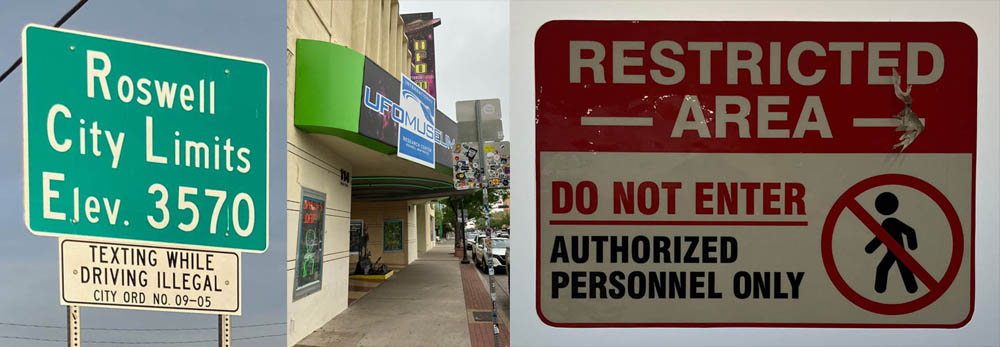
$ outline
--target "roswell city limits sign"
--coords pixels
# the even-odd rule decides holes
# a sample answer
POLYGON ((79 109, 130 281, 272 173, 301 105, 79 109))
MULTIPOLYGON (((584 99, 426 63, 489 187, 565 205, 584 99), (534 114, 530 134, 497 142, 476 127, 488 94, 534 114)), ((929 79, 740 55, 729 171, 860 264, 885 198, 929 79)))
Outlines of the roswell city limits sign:
POLYGON ((109 238, 222 248, 252 252, 266 251, 268 238, 268 120, 269 72, 264 62, 29 24, 23 31, 24 77, 24 168, 25 224, 33 233, 52 236, 109 238))

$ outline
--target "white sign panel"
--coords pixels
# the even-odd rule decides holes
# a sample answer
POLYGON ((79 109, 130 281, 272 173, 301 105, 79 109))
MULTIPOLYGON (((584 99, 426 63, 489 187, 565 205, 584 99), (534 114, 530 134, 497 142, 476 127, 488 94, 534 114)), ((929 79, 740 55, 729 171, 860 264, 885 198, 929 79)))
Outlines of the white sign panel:
POLYGON ((504 139, 501 116, 500 99, 482 99, 478 100, 457 101, 455 110, 458 123, 458 142, 464 142, 493 141, 499 141, 504 139), (480 119, 477 126, 476 114, 477 102, 480 119), (481 134, 477 128, 482 128, 481 134))
POLYGON ((213 314, 241 315, 241 257, 239 253, 208 251, 187 248, 155 247, 142 245, 60 239, 60 304, 65 305, 95 306, 97 307, 213 314))

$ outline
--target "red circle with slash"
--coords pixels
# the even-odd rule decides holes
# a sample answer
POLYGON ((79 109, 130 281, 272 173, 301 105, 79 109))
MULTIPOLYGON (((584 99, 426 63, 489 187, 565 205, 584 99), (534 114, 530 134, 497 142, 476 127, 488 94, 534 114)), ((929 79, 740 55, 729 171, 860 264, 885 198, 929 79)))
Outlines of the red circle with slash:
POLYGON ((899 315, 915 312, 929 305, 943 295, 954 281, 960 268, 964 249, 964 239, 961 223, 955 210, 944 194, 927 182, 912 176, 900 174, 885 174, 868 178, 852 186, 835 201, 824 223, 821 239, 821 251, 825 268, 831 280, 840 293, 853 303, 870 312, 888 315, 899 315), (856 200, 860 194, 873 188, 887 185, 899 185, 915 189, 926 195, 940 207, 946 217, 951 230, 953 247, 950 262, 943 276, 938 281, 898 243, 879 224, 856 200), (846 209, 854 214, 903 264, 908 267, 928 289, 927 293, 913 300, 907 302, 891 304, 874 301, 859 294, 849 286, 838 271, 833 257, 832 242, 836 222, 846 209))

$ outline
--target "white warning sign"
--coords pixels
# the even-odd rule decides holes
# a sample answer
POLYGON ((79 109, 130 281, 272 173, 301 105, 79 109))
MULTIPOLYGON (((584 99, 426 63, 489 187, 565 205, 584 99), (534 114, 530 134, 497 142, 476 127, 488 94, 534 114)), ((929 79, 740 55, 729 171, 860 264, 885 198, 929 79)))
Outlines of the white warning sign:
POLYGON ((238 253, 210 251, 194 249, 60 239, 60 304, 146 310, 171 311, 194 313, 241 315, 241 258, 238 253))
POLYGON ((541 321, 554 327, 732 327, 957 328, 971 320, 974 294, 974 219, 976 143, 976 36, 962 23, 876 23, 553 21, 540 28, 535 43, 537 196, 536 307, 541 321))

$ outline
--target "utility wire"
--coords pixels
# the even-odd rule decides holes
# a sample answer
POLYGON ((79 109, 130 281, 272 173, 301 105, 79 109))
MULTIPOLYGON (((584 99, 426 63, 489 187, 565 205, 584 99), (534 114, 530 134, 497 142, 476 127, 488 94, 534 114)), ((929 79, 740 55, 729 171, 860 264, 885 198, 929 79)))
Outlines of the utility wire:
POLYGON ((51 339, 39 338, 26 337, 12 336, 8 336, 0 335, 0 339, 5 339, 26 340, 33 341, 54 342, 62 342, 64 343, 68 341, 66 340, 51 339))
MULTIPOLYGON (((218 330, 215 327, 211 328, 99 328, 88 328, 84 327, 83 330, 117 331, 184 331, 207 330, 218 330)), ((0 325, 22 327, 57 329, 66 329, 66 326, 65 326, 30 324, 0 322, 0 325)), ((244 325, 234 325, 233 328, 261 327, 268 326, 285 325, 285 322, 277 322, 275 323, 268 323, 244 325)))
MULTIPOLYGON (((79 0, 76 4, 57 21, 54 27, 60 27, 74 14, 89 0, 79 0)), ((0 83, 2 83, 6 78, 9 75, 20 65, 22 61, 22 57, 19 56, 14 62, 0 77, 0 83)))
MULTIPOLYGON (((217 327, 209 328, 88 328, 84 327, 83 330, 119 331, 179 331, 202 330, 217 330, 217 327)), ((252 325, 235 325, 231 327, 233 328, 261 327, 268 326, 285 325, 285 322, 279 322, 277 323, 251 324, 252 325)))
MULTIPOLYGON (((206 339, 204 340, 172 341, 141 341, 137 342, 123 341, 107 341, 85 340, 81 341, 84 343, 111 344, 116 345, 140 345, 163 344, 183 344, 202 343, 217 342, 217 339, 206 339)), ((7 339, 24 340, 46 342, 60 342, 64 343, 68 340, 60 339, 53 339, 0 335, 0 339, 7 339)), ((233 341, 258 339, 263 338, 286 336, 284 334, 274 334, 268 335, 234 338, 231 340, 233 341)))

